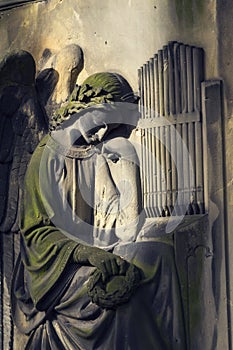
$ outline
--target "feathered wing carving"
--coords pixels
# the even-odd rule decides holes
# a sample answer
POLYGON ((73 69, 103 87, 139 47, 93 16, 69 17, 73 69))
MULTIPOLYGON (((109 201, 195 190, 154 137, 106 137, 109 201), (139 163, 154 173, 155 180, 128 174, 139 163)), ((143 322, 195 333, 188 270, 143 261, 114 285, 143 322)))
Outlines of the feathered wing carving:
POLYGON ((45 49, 43 56, 40 61, 41 68, 36 80, 36 84, 40 98, 49 116, 68 99, 75 86, 76 81, 79 74, 82 70, 84 66, 83 52, 79 45, 75 44, 68 44, 59 51, 55 53, 51 53, 49 49, 45 49))
POLYGON ((48 131, 48 118, 45 112, 53 113, 55 108, 60 107, 60 104, 66 100, 73 89, 78 76, 83 68, 83 54, 81 48, 75 44, 71 44, 66 46, 55 55, 51 57, 50 62, 41 70, 35 79, 36 67, 35 62, 31 54, 25 51, 14 52, 7 55, 0 63, 0 232, 14 232, 18 231, 18 210, 20 203, 20 199, 22 195, 25 172, 31 156, 40 140, 48 131))
MULTIPOLYGON (((18 218, 23 190, 24 179, 27 167, 32 154, 40 140, 48 131, 48 119, 45 111, 52 113, 59 102, 57 98, 54 104, 54 97, 63 89, 63 85, 67 95, 69 93, 73 83, 83 66, 81 51, 76 47, 71 46, 64 51, 67 55, 70 48, 70 59, 65 56, 63 61, 64 65, 56 65, 54 70, 54 64, 49 67, 44 67, 39 79, 35 80, 36 69, 33 57, 26 51, 13 52, 7 55, 0 63, 0 234, 0 286, 0 314, 5 316, 0 323, 1 336, 0 341, 0 348, 9 349, 13 343, 18 347, 18 342, 16 338, 12 339, 13 330, 10 303, 12 273, 15 263, 15 259, 19 252, 19 235, 14 234, 18 229, 18 218), (61 66, 67 74, 61 74, 61 66)), ((20 345, 22 338, 20 336, 20 345)))
POLYGON ((35 77, 36 69, 33 57, 27 51, 20 51, 9 54, 5 57, 0 64, 0 232, 18 231, 18 211, 25 173, 28 163, 33 152, 39 141, 48 130, 48 121, 43 107, 41 106, 35 86, 35 77))

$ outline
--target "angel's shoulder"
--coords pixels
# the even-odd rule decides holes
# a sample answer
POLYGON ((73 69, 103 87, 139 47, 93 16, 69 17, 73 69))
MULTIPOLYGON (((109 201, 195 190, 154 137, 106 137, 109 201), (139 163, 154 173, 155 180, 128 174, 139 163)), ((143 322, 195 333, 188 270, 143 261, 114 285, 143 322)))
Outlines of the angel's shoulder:
POLYGON ((37 172, 40 166, 40 164, 45 147, 49 139, 49 135, 45 135, 47 136, 44 136, 37 146, 32 155, 29 163, 26 175, 26 177, 28 173, 33 173, 37 172))

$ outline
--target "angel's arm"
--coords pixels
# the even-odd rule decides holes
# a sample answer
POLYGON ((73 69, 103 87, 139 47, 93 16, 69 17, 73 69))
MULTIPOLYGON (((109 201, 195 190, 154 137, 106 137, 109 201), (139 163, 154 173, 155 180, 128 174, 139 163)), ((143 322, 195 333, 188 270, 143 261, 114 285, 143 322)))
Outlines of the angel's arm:
MULTIPOLYGON (((115 255, 98 248, 85 245, 71 239, 54 225, 47 212, 45 203, 46 201, 41 190, 40 181, 40 176, 42 156, 45 148, 46 140, 45 138, 39 145, 33 155, 26 174, 25 181, 25 187, 23 204, 21 210, 20 228, 22 237, 22 255, 24 263, 28 276, 28 287, 34 303, 38 309, 44 309, 49 303, 54 296, 54 288, 57 294, 62 289, 71 270, 75 272, 80 264, 94 266, 98 268, 102 271, 104 278, 119 273, 124 273, 125 269, 125 264, 124 260, 115 255)), ((54 168, 52 159, 47 159, 50 179, 55 181, 54 168)))
POLYGON ((121 138, 117 138, 105 143, 103 147, 103 155, 100 155, 97 164, 96 189, 96 223, 99 239, 104 236, 107 240, 108 233, 105 229, 109 230, 109 235, 112 235, 111 228, 114 228, 116 239, 124 241, 129 241, 134 240, 139 228, 139 219, 141 208, 141 195, 138 162, 135 149, 127 139, 121 138))

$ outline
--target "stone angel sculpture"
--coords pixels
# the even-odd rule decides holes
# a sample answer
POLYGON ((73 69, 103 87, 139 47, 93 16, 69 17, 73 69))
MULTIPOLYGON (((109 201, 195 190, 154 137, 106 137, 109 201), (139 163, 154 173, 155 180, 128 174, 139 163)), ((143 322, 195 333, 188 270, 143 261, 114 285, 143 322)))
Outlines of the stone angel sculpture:
MULTIPOLYGON (((147 229, 143 224, 139 168, 136 151, 128 137, 138 117, 137 98, 126 80, 120 74, 104 72, 95 74, 87 78, 81 86, 75 87, 68 101, 52 115, 50 122, 50 131, 47 132, 46 116, 42 108, 40 124, 30 124, 29 132, 34 128, 37 135, 48 133, 39 141, 39 137, 32 145, 32 149, 39 142, 32 156, 25 175, 23 189, 19 204, 19 225, 21 240, 20 255, 15 268, 12 286, 12 312, 15 324, 22 333, 27 335, 26 349, 70 349, 164 349, 186 349, 186 343, 183 314, 173 250, 171 242, 159 240, 143 241, 141 233, 147 229)), ((12 90, 14 97, 19 95, 12 90)))
POLYGON ((0 228, 1 232, 18 231, 18 210, 24 179, 25 172, 32 153, 44 135, 48 133, 48 126, 49 122, 46 110, 46 108, 52 108, 53 103, 48 104, 48 100, 52 99, 56 105, 60 104, 66 100, 73 89, 78 75, 83 67, 83 58, 82 51, 78 45, 73 44, 65 47, 59 52, 51 56, 51 63, 44 66, 36 77, 36 67, 35 62, 31 54, 23 50, 6 55, 0 64, 0 98, 1 120, 0 124, 1 136, 0 148, 1 150, 1 191, 0 220, 0 228), (60 87, 63 81, 63 89, 60 87), (63 91, 62 97, 61 90, 63 91))

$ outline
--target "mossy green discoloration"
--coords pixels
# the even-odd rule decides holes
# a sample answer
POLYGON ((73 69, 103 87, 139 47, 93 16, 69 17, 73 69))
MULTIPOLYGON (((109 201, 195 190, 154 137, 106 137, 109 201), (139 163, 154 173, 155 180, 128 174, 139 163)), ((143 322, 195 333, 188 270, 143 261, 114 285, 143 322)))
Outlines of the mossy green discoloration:
POLYGON ((186 26, 192 26, 195 20, 195 16, 199 16, 203 14, 204 10, 205 3, 204 0, 175 0, 176 12, 180 23, 185 23, 186 26))

